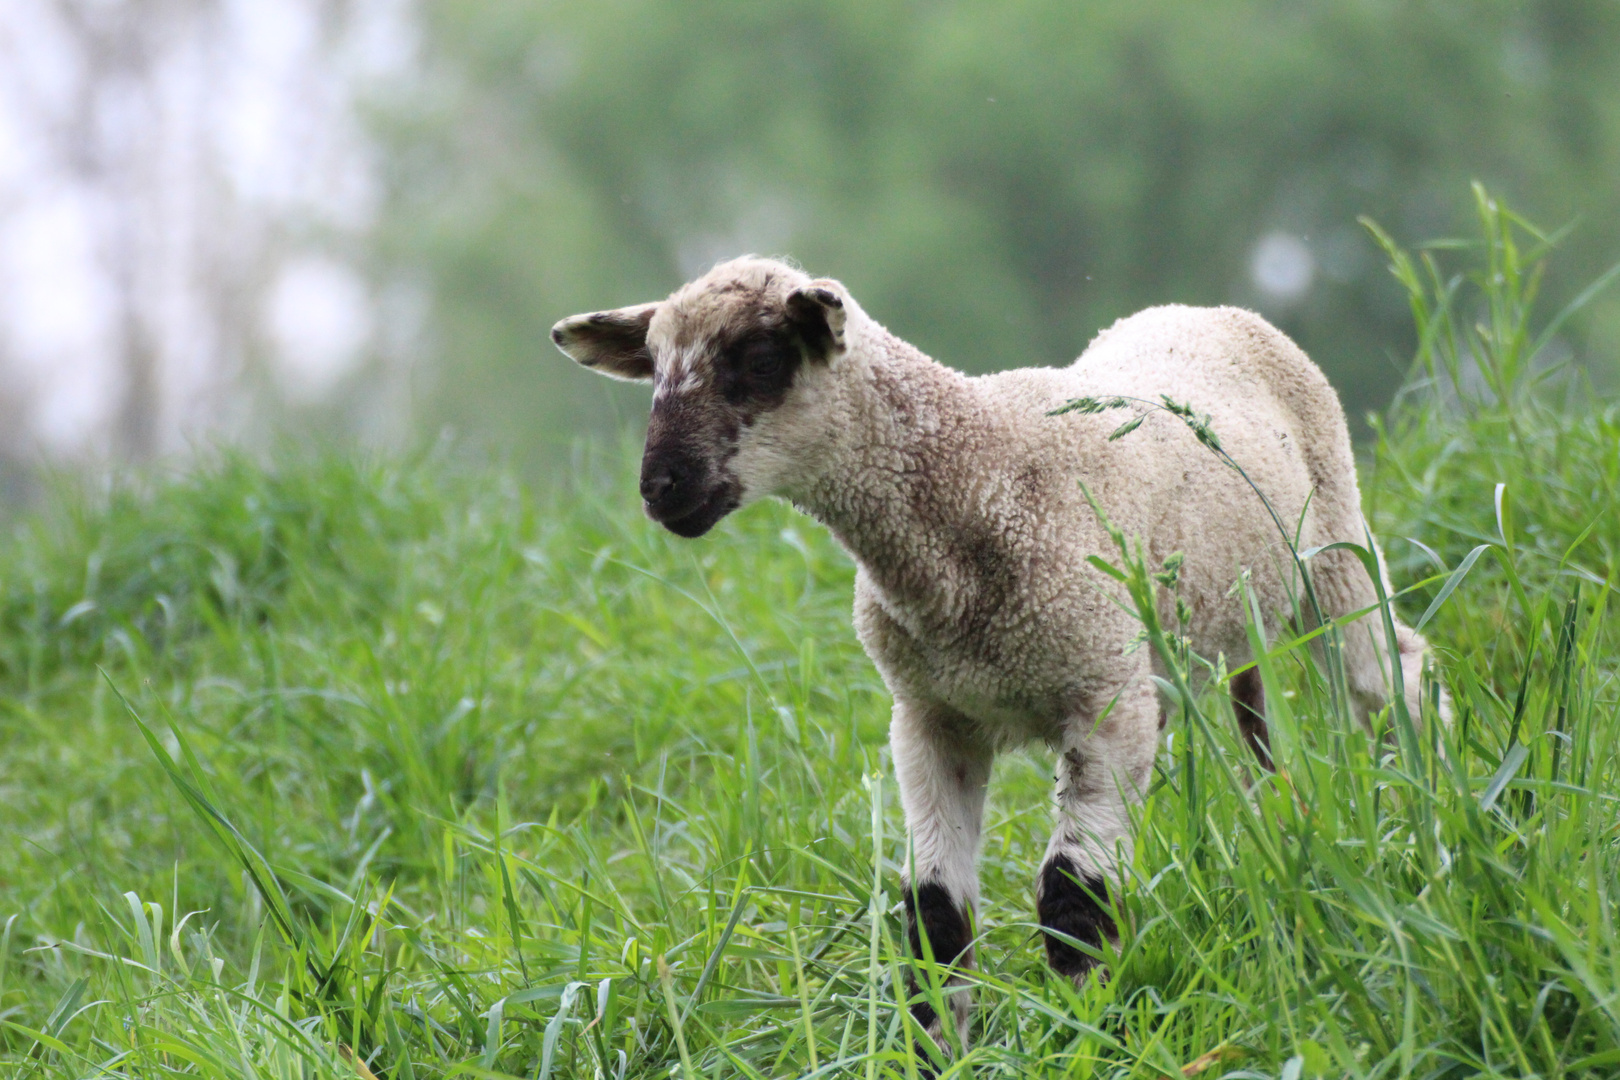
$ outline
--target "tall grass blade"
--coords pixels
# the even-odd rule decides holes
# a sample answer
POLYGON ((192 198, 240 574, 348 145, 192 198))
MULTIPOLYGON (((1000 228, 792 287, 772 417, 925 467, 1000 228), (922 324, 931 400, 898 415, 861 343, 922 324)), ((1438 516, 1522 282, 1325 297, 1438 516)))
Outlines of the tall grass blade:
POLYGON ((1530 753, 1524 744, 1514 742, 1505 755, 1501 764, 1480 796, 1479 803, 1481 811, 1488 811, 1493 807, 1502 792, 1517 775, 1530 753))
POLYGON ((1420 632, 1444 605, 1446 601, 1461 583, 1480 556, 1489 548, 1489 544, 1476 546, 1448 576, 1435 598, 1413 626, 1414 631, 1420 632))

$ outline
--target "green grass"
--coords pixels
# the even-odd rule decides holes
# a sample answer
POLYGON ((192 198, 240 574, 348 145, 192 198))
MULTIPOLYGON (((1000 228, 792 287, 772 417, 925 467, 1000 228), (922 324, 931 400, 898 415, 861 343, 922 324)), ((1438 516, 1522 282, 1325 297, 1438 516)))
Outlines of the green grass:
MULTIPOLYGON (((887 696, 848 628, 852 567, 816 525, 773 503, 738 513, 698 544, 667 537, 639 515, 623 449, 579 456, 555 494, 530 495, 504 474, 433 454, 401 462, 284 454, 271 468, 219 453, 175 477, 64 489, 0 549, 0 920, 0 1067, 8 1077, 348 1077, 441 1077, 912 1077, 921 1036, 894 1005, 903 829, 886 760, 887 696)), ((1174 712, 1119 913, 1124 939, 1110 979, 1078 991, 1045 973, 1033 928, 1031 881, 1048 832, 1050 761, 1038 747, 998 763, 987 820, 974 1047, 952 1075, 1028 1077, 1601 1076, 1620 1074, 1620 774, 1615 621, 1607 612, 1620 544, 1620 412, 1533 368, 1526 308, 1536 236, 1482 201, 1489 244, 1455 258, 1497 259, 1471 284, 1409 262, 1427 381, 1385 419, 1363 478, 1369 510, 1414 623, 1476 546, 1485 548, 1426 626, 1455 699, 1456 723, 1375 742, 1346 719, 1305 648, 1275 641, 1265 664, 1280 772, 1246 787, 1250 760, 1217 693, 1174 712), (1507 373, 1498 383, 1462 376, 1470 355, 1507 373)))

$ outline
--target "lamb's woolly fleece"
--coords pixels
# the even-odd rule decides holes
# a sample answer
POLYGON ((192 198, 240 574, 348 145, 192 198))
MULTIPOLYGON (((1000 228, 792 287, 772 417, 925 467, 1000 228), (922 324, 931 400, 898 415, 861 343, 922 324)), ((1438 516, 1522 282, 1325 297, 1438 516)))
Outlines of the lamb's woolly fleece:
MULTIPOLYGON (((1297 522, 1309 495, 1299 546, 1365 541, 1350 439, 1336 395, 1319 371, 1283 334, 1247 310, 1169 306, 1143 311, 1102 332, 1075 364, 1063 369, 1028 368, 971 378, 937 364, 890 334, 848 300, 847 351, 815 393, 836 398, 815 412, 823 436, 815 462, 779 484, 800 507, 824 522, 859 561, 855 624, 896 697, 960 714, 976 734, 999 743, 1036 736, 1062 746, 1064 726, 1097 714, 1121 689, 1143 677, 1149 650, 1126 652, 1139 627, 1115 602, 1119 588, 1085 561, 1091 554, 1113 555, 1111 542, 1079 489, 1082 482, 1124 532, 1143 539, 1151 561, 1182 552, 1181 591, 1192 613, 1192 646, 1203 654, 1241 662, 1249 652, 1239 605, 1229 591, 1244 570, 1268 616, 1288 611, 1292 564, 1282 537, 1254 491, 1175 418, 1150 408, 1140 429, 1114 442, 1107 438, 1128 413, 1046 415, 1073 397, 1126 395, 1156 401, 1162 393, 1210 415, 1214 432, 1287 523, 1297 522)), ((1314 559, 1314 581, 1329 616, 1375 603, 1372 582, 1352 554, 1332 551, 1314 559)), ((1354 686, 1366 707, 1380 703, 1385 690, 1366 619, 1350 632, 1354 686)))
MULTIPOLYGON (((815 425, 814 450, 800 443, 795 467, 776 474, 774 487, 828 526, 857 561, 855 629, 896 699, 892 743, 913 836, 914 860, 971 903, 977 896, 974 852, 990 755, 999 747, 1036 737, 1062 752, 1059 799, 1065 815, 1050 851, 1110 875, 1115 845, 1129 843, 1123 802, 1148 782, 1162 709, 1150 678, 1151 649, 1130 649, 1140 625, 1119 605, 1120 587, 1086 562, 1089 555, 1113 556, 1112 543, 1080 490, 1082 482, 1119 527, 1142 542, 1154 562, 1182 552, 1181 593, 1191 612, 1191 646, 1205 656, 1244 662, 1250 650, 1233 584, 1246 571, 1264 614, 1275 620, 1289 611, 1293 566, 1282 537, 1253 489, 1176 418, 1151 409, 1135 433, 1108 441, 1128 413, 1046 415, 1076 396, 1170 397, 1208 415, 1221 442, 1289 524, 1302 520, 1300 548, 1365 539, 1350 439, 1337 396, 1320 372, 1290 340, 1255 314, 1234 308, 1159 307, 1139 313, 1102 332, 1075 364, 1063 369, 1025 368, 972 378, 938 364, 886 331, 845 294, 847 351, 804 390, 816 403, 796 419, 788 402, 782 423, 815 425)), ((1313 583, 1329 618, 1375 604, 1374 585, 1352 553, 1328 551, 1313 559, 1313 583)), ((1352 690, 1364 711, 1386 702, 1381 629, 1368 617, 1347 630, 1346 661, 1352 690)), ((1404 625, 1398 631, 1409 704, 1415 716, 1424 642, 1404 625)))

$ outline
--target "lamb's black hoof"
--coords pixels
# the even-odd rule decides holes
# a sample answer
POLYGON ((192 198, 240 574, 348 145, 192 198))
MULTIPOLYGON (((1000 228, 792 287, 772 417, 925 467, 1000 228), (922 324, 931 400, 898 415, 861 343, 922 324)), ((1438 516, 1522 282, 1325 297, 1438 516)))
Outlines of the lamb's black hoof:
MULTIPOLYGON (((940 967, 971 961, 971 922, 964 906, 955 901, 943 886, 935 882, 925 882, 903 891, 910 953, 919 961, 930 955, 940 967)), ((949 1053, 950 1041, 944 1030, 944 1020, 929 1000, 919 1000, 910 1005, 912 1017, 943 1051, 949 1053)), ((967 1037, 967 990, 947 988, 945 998, 954 1024, 965 1045, 967 1037)), ((937 1076, 927 1051, 918 1047, 919 1076, 937 1076)), ((910 997, 916 998, 920 990, 915 967, 907 976, 907 989, 910 997)))
MULTIPOLYGON (((1042 867, 1037 896, 1037 907, 1041 924, 1084 944, 1100 946, 1103 941, 1117 939, 1116 926, 1106 907, 1109 894, 1107 881, 1099 875, 1081 873, 1067 856, 1059 854, 1042 867)), ((1046 934, 1045 941, 1048 961, 1053 970, 1080 982, 1100 965, 1095 958, 1056 936, 1046 934)))

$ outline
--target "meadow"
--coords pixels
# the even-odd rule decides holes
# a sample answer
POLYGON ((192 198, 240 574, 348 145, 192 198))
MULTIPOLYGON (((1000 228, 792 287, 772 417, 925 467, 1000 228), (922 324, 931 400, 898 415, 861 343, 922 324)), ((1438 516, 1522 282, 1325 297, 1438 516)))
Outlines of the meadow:
MULTIPOLYGON (((895 999, 905 963, 898 888, 905 841, 885 750, 888 698, 848 627, 852 566, 818 526, 776 502, 743 510, 696 544, 665 535, 640 514, 632 478, 637 446, 585 447, 543 491, 440 447, 405 459, 286 451, 266 463, 232 452, 207 453, 181 473, 63 484, 0 545, 0 1069, 13 1078, 918 1077, 930 1051, 895 999)), ((1294 631, 1262 644, 1278 772, 1257 773, 1220 692, 1186 689, 1193 667, 1170 627, 1148 627, 1179 687, 1117 914, 1123 935, 1108 978, 1078 989, 1044 971, 1031 883, 1049 829, 1051 761, 1035 746, 998 762, 986 825, 973 1044, 946 1074, 983 1077, 1594 1077, 1620 1074, 1620 718, 1613 592, 1620 550, 1620 413, 1578 373, 1538 362, 1561 319, 1531 310, 1546 238, 1480 196, 1481 236, 1469 246, 1389 253, 1411 297, 1421 343, 1407 390, 1376 424, 1361 473, 1368 514, 1388 557, 1399 610, 1431 639, 1456 712, 1451 727, 1389 714, 1372 737, 1347 717, 1331 669, 1294 631)), ((1124 552, 1112 561, 1140 592, 1168 586, 1124 552)))

